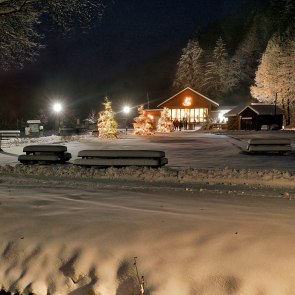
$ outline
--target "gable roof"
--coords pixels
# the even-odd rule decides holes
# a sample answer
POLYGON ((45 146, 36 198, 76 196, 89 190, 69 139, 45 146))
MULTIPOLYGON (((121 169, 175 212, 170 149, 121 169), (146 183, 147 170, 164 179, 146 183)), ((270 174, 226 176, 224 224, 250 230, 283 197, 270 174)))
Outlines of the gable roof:
POLYGON ((251 104, 249 105, 244 105, 238 106, 234 108, 230 111, 225 114, 224 116, 227 117, 237 116, 241 114, 245 109, 249 108, 253 111, 258 115, 274 115, 276 112, 276 115, 283 115, 284 113, 282 109, 281 109, 277 106, 269 104, 251 104))
POLYGON ((279 106, 273 105, 257 104, 253 104, 248 107, 250 108, 259 115, 274 115, 276 113, 278 115, 284 114, 283 110, 278 107, 279 106))
POLYGON ((202 97, 209 101, 216 106, 218 106, 220 105, 216 102, 203 95, 200 93, 189 87, 186 87, 186 88, 179 92, 163 102, 158 105, 157 107, 159 107, 170 100, 174 98, 183 92, 187 90, 189 90, 202 97))
POLYGON ((241 112, 242 111, 248 106, 246 105, 247 106, 243 105, 239 105, 241 106, 237 106, 235 107, 231 110, 225 114, 223 115, 226 117, 238 116, 241 112))

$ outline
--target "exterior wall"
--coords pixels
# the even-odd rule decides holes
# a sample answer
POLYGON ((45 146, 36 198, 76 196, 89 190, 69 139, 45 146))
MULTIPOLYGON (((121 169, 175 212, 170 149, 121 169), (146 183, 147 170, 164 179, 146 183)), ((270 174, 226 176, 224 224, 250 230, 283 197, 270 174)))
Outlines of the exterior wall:
POLYGON ((172 119, 177 118, 181 120, 185 117, 189 123, 200 123, 207 122, 211 117, 211 111, 214 106, 209 100, 189 89, 185 90, 166 102, 160 105, 161 108, 168 107, 171 111, 171 115, 172 119), (190 104, 184 103, 189 100, 190 104), (177 116, 176 111, 172 111, 177 109, 177 116))
POLYGON ((252 110, 248 108, 246 108, 239 116, 229 117, 228 120, 228 129, 233 130, 261 130, 261 126, 264 125, 271 125, 275 124, 279 126, 279 129, 281 129, 283 124, 283 115, 280 114, 275 116, 273 115, 259 115, 252 110))
POLYGON ((261 130, 261 126, 264 125, 271 125, 275 124, 279 126, 280 130, 282 128, 283 120, 283 115, 259 115, 250 109, 248 108, 245 110, 240 114, 242 119, 241 120, 241 129, 244 130, 261 130), (252 117, 252 120, 243 120, 244 117, 252 117))
POLYGON ((227 121, 228 127, 228 129, 231 130, 238 130, 240 129, 239 120, 239 116, 230 116, 232 117, 228 117, 228 123, 227 121))
POLYGON ((191 102, 192 102, 190 106, 186 108, 193 108, 191 109, 200 108, 207 108, 211 113, 211 107, 212 103, 206 99, 199 95, 187 89, 181 93, 165 103, 161 104, 161 108, 168 107, 166 108, 173 109, 181 109, 186 107, 183 104, 186 97, 190 97, 192 98, 191 102))

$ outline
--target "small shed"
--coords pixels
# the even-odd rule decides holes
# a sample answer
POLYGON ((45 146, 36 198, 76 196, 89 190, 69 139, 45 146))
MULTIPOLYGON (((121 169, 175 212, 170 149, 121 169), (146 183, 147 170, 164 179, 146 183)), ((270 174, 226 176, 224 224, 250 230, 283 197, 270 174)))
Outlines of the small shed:
POLYGON ((224 117, 228 118, 228 129, 233 130, 260 130, 263 125, 271 126, 272 125, 277 125, 280 130, 283 124, 283 119, 284 113, 282 109, 275 105, 267 104, 252 104, 248 105, 237 106, 224 115, 224 117))
POLYGON ((41 126, 41 121, 39 120, 28 120, 27 123, 26 131, 26 135, 35 136, 39 136, 41 131, 42 134, 43 130, 43 126, 41 126))

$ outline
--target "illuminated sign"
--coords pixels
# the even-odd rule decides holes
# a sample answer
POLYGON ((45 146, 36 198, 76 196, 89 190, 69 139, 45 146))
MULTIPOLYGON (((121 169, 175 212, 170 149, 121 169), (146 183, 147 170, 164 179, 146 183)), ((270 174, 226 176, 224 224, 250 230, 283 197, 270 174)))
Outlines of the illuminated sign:
POLYGON ((190 97, 186 97, 184 100, 183 105, 187 107, 191 106, 192 102, 192 98, 190 97))

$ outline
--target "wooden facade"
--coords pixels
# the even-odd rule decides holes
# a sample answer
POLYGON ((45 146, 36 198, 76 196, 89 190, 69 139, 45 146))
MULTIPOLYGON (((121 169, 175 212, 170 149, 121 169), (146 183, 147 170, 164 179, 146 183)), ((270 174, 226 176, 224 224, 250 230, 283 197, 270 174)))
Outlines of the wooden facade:
POLYGON ((186 119, 189 124, 199 124, 209 122, 211 115, 212 110, 218 108, 219 104, 205 96, 194 90, 188 87, 185 89, 158 105, 158 108, 162 108, 166 107, 170 109, 172 121, 177 118, 179 121, 186 119))
POLYGON ((224 116, 228 118, 228 129, 233 130, 260 130, 263 125, 269 126, 273 125, 277 125, 280 130, 283 124, 283 111, 278 107, 274 105, 262 104, 250 104, 252 105, 240 106, 235 108, 226 114, 224 116))

